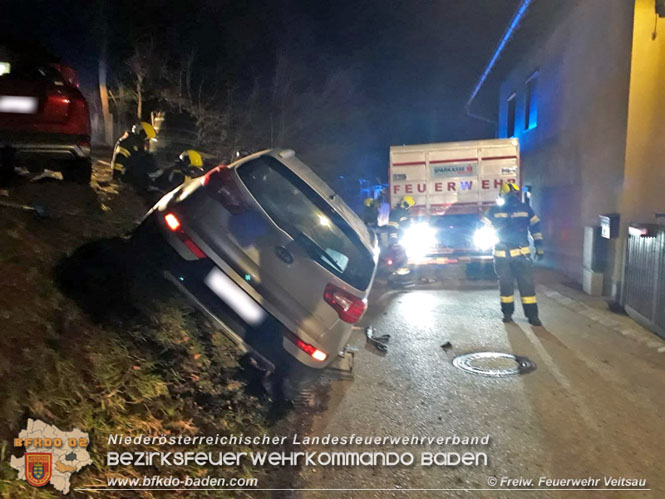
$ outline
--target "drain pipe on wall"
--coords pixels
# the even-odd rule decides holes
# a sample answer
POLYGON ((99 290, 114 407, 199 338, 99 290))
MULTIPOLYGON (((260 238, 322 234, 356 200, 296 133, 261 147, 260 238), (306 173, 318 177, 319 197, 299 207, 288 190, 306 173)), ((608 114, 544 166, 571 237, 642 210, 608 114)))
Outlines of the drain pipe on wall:
POLYGON ((498 138, 498 124, 497 120, 474 113, 470 109, 470 102, 465 105, 465 111, 466 115, 472 118, 485 122, 492 124, 494 128, 494 136, 498 138))
POLYGON ((474 113, 470 110, 472 102, 477 96, 480 90, 487 79, 508 42, 511 39, 519 24, 533 0, 522 0, 522 1, 512 18, 491 58, 472 92, 464 107, 466 114, 470 117, 493 124, 495 127, 495 135, 498 135, 498 124, 496 120, 474 113))

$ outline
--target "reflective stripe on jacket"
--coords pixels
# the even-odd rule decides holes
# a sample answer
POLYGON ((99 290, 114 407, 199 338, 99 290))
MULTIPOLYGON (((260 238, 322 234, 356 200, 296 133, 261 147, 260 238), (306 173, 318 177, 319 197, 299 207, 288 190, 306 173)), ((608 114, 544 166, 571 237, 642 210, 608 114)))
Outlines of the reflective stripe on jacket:
POLYGON ((503 206, 493 206, 487 214, 486 218, 493 226, 499 241, 495 247, 494 255, 498 258, 517 257, 530 254, 529 234, 531 234, 537 251, 542 252, 543 239, 541 228, 541 222, 530 206, 518 200, 509 198, 503 206))
POLYGON ((111 163, 113 170, 121 173, 125 173, 126 169, 131 166, 134 160, 144 149, 144 139, 134 134, 129 134, 120 138, 117 142, 115 146, 111 163))

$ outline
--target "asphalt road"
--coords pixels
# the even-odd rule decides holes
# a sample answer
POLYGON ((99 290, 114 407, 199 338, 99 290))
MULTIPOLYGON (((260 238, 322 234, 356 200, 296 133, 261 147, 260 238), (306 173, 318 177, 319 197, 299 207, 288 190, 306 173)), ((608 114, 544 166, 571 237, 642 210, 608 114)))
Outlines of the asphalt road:
POLYGON ((363 326, 371 323, 378 334, 391 334, 389 351, 382 355, 366 343, 362 328, 354 333, 353 342, 357 347, 354 381, 333 381, 327 396, 326 408, 314 416, 309 435, 412 436, 490 436, 489 446, 378 446, 309 448, 313 450, 339 450, 420 452, 485 452, 488 456, 488 466, 429 466, 302 468, 296 486, 303 489, 380 489, 384 490, 300 491, 298 497, 585 497, 602 498, 665 497, 665 398, 665 342, 635 324, 627 317, 610 313, 604 305, 561 283, 554 274, 540 273, 538 296, 544 327, 531 327, 522 316, 519 304, 514 325, 501 323, 496 285, 489 281, 467 281, 450 274, 438 282, 397 292, 376 286, 363 326), (532 373, 502 378, 491 378, 463 372, 451 364, 456 355, 479 351, 507 352, 528 357, 538 365, 532 373), (541 477, 554 479, 599 478, 604 489, 604 477, 646 479, 649 491, 570 491, 536 490, 541 477), (534 480, 534 486, 522 491, 499 490, 516 487, 501 478, 534 480), (491 489, 487 490, 408 490, 404 489, 491 489), (440 347, 447 340, 453 345, 447 352, 440 347), (492 477, 498 478, 499 486, 493 486, 492 477))

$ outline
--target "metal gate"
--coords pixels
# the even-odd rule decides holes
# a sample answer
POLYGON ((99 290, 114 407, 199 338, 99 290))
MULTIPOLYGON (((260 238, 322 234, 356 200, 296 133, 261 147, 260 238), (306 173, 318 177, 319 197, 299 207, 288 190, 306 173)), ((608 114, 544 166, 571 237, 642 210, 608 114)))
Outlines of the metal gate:
POLYGON ((665 227, 654 225, 630 225, 629 232, 625 273, 624 305, 629 314, 634 315, 662 337, 665 338, 665 227))

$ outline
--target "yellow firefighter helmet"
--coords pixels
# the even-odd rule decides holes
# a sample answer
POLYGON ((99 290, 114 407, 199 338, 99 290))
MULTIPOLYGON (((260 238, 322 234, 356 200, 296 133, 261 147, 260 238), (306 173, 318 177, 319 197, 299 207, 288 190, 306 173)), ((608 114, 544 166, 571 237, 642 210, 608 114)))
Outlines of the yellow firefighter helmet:
POLYGON ((203 169, 203 160, 201 155, 198 151, 190 149, 185 151, 180 154, 179 159, 182 161, 188 161, 189 165, 196 168, 203 169))
POLYGON ((400 203, 400 206, 405 209, 407 209, 415 205, 415 201, 413 197, 408 195, 407 195, 402 198, 402 199, 400 203))
POLYGON ((506 182, 508 183, 503 183, 500 190, 501 195, 505 197, 506 195, 513 194, 519 194, 520 192, 519 188, 512 182, 506 182))
POLYGON ((132 131, 135 134, 143 135, 147 141, 155 138, 157 134, 155 128, 149 123, 145 122, 141 122, 133 126, 132 131))

